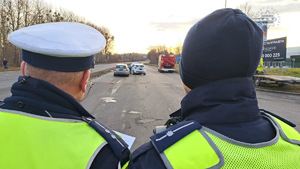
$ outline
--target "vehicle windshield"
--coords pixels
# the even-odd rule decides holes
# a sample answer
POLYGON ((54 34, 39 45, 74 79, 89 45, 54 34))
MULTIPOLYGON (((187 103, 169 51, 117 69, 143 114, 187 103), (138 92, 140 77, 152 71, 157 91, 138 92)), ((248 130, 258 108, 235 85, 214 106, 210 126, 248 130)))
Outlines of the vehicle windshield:
POLYGON ((117 65, 116 68, 126 68, 126 66, 124 65, 117 65))

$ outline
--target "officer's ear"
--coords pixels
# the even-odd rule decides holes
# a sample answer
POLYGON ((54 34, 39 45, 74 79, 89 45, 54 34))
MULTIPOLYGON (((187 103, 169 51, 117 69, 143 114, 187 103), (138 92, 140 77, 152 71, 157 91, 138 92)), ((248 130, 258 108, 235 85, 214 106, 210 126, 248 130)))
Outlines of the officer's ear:
POLYGON ((21 72, 24 77, 25 74, 25 70, 26 62, 24 61, 22 61, 20 68, 21 66, 21 72))
POLYGON ((183 89, 185 90, 186 94, 190 92, 192 90, 188 87, 182 82, 183 89))
POLYGON ((84 70, 84 73, 80 82, 80 87, 83 93, 84 92, 86 91, 86 87, 90 76, 90 70, 86 70, 85 72, 84 70))

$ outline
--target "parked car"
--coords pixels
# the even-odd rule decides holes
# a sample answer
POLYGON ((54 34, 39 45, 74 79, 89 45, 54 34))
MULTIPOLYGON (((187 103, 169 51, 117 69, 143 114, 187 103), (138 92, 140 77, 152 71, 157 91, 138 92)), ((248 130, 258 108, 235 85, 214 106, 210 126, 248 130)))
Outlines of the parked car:
POLYGON ((136 64, 141 64, 138 62, 133 62, 129 65, 131 66, 128 66, 130 70, 130 74, 131 72, 132 67, 136 64))
POLYGON ((128 64, 117 64, 115 67, 114 72, 114 76, 121 75, 125 76, 129 76, 130 73, 128 68, 127 65, 128 64))
POLYGON ((146 69, 143 64, 137 64, 133 65, 133 67, 131 69, 131 74, 142 74, 146 75, 146 69))
POLYGON ((141 64, 138 62, 132 62, 131 65, 131 67, 135 65, 136 64, 141 64))

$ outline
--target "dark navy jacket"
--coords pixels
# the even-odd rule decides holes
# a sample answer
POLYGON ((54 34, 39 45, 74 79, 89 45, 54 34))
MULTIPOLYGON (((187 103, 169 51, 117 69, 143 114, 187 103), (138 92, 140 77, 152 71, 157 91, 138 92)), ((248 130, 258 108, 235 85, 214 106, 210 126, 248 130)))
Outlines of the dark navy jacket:
MULTIPOLYGON (((53 85, 47 82, 37 79, 29 77, 20 76, 18 82, 14 83, 11 89, 12 96, 8 97, 4 99, 3 103, 0 104, 0 108, 5 109, 15 110, 48 117, 51 115, 50 117, 57 118, 82 119, 83 115, 84 117, 95 118, 85 110, 77 100, 76 100, 70 95, 64 92, 53 85)), ((112 148, 107 144, 98 154, 95 159, 91 166, 92 169, 116 169, 119 161, 112 148)))
MULTIPOLYGON (((181 102, 181 110, 171 114, 171 117, 178 117, 185 121, 190 120, 194 120, 202 125, 218 132, 226 136, 242 142, 252 143, 256 143, 268 141, 275 137, 275 130, 270 122, 263 118, 258 107, 255 89, 251 78, 236 78, 234 79, 230 79, 212 82, 195 88, 186 95, 181 102)), ((156 150, 150 142, 148 142, 140 147, 132 153, 129 165, 129 169, 166 169, 159 155, 156 150)))

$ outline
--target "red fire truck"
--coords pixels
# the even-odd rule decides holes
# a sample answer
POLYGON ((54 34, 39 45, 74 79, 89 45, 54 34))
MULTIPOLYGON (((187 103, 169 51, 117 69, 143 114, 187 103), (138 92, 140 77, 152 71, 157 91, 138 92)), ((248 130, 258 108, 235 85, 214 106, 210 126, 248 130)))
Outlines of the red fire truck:
POLYGON ((158 65, 158 71, 161 72, 174 72, 175 70, 175 56, 173 55, 168 55, 162 54, 159 56, 158 65))

